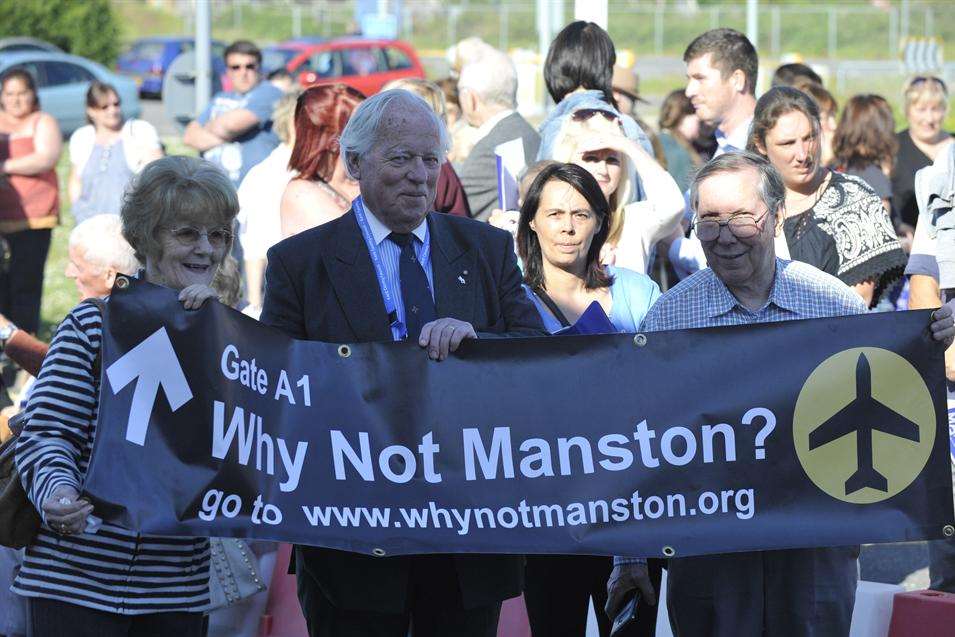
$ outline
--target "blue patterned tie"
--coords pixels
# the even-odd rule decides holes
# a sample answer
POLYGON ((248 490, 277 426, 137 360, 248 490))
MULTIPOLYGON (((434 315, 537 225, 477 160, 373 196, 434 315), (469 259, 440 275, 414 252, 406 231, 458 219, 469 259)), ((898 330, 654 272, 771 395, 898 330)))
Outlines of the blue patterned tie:
POLYGON ((436 310, 426 274, 416 256, 412 234, 391 233, 388 238, 401 249, 399 261, 399 272, 401 293, 405 310, 405 321, 409 339, 417 340, 423 326, 436 319, 436 310))

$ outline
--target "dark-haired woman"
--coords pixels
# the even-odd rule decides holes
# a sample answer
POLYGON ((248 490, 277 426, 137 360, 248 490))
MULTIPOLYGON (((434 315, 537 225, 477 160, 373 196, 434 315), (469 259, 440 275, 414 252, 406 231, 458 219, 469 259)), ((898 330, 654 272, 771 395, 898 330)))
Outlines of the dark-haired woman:
POLYGON ((891 183, 889 177, 898 145, 894 129, 894 118, 891 106, 883 97, 871 94, 855 95, 846 103, 833 137, 832 146, 837 170, 860 178, 870 186, 882 200, 886 210, 891 211, 891 183))
MULTIPOLYGON (((574 323, 593 302, 597 302, 619 332, 635 332, 660 293, 658 286, 646 275, 627 269, 601 265, 599 255, 609 230, 610 209, 598 183, 588 171, 574 164, 553 164, 545 167, 534 180, 522 205, 517 237, 518 250, 524 266, 525 290, 537 307, 546 328, 552 332, 574 323)), ((587 556, 527 556, 525 602, 534 636, 583 635, 586 629, 589 601, 592 597, 602 637, 609 635, 610 620, 604 612, 607 580, 612 569, 612 558, 587 556)))
POLYGON ((747 149, 766 157, 780 173, 786 186, 786 194, 784 230, 791 257, 810 264, 835 275, 848 285, 853 287, 870 307, 875 305, 885 288, 900 277, 907 260, 881 200, 871 187, 859 178, 832 171, 821 164, 819 108, 814 100, 802 91, 781 85, 765 93, 757 102, 747 149))
POLYGON ((661 107, 658 123, 660 132, 659 139, 665 153, 667 170, 674 179, 682 192, 687 191, 694 173, 704 162, 693 144, 700 135, 701 123, 690 100, 683 89, 677 89, 668 94, 661 107))
POLYGON ((124 120, 119 94, 113 86, 93 80, 86 94, 86 114, 89 124, 76 130, 70 138, 69 147, 71 170, 68 185, 68 192, 72 205, 71 209, 77 224, 92 216, 100 214, 119 214, 125 189, 130 179, 148 163, 163 156, 163 152, 156 129, 150 123, 138 119, 124 120))
POLYGON ((358 184, 348 176, 341 160, 338 139, 355 109, 366 98, 362 93, 346 85, 338 83, 311 87, 303 92, 297 100, 294 117, 295 139, 289 164, 290 170, 297 172, 297 177, 290 181, 284 192, 280 208, 282 236, 288 237, 341 216, 349 209, 351 202, 359 193, 358 184))
POLYGON ((33 333, 38 327, 44 267, 51 239, 51 229, 57 225, 59 218, 59 195, 57 177, 54 169, 62 149, 62 135, 55 118, 41 111, 33 77, 24 69, 14 68, 0 76, 0 232, 6 244, 5 249, 9 255, 6 267, 0 269, 0 311, 21 329, 33 333))

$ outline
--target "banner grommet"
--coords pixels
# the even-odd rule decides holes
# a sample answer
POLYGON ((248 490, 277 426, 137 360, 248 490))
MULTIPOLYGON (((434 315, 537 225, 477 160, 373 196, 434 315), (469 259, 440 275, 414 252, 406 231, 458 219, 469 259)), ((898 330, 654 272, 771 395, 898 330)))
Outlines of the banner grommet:
POLYGON ((951 538, 955 533, 955 526, 949 525, 945 525, 943 528, 943 535, 947 538, 951 538))
POLYGON ((670 558, 675 556, 676 552, 674 548, 668 545, 662 548, 662 553, 664 557, 670 558))
POLYGON ((129 285, 129 279, 125 276, 116 276, 115 287, 119 289, 126 289, 129 285))
POLYGON ((351 351, 349 345, 341 345, 338 349, 339 356, 343 358, 347 358, 351 355, 351 351))
POLYGON ((386 555, 386 551, 384 549, 378 548, 374 548, 372 552, 373 555, 377 557, 383 557, 386 555))
POLYGON ((638 347, 644 347, 647 343, 647 337, 643 334, 636 334, 633 339, 634 344, 638 347))

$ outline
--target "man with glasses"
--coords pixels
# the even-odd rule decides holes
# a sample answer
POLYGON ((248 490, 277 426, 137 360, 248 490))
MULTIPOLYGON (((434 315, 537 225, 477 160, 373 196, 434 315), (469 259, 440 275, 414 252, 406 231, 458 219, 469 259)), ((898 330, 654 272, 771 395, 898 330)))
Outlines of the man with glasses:
MULTIPOLYGON (((775 228, 784 215, 785 188, 779 173, 766 159, 745 151, 722 154, 701 168, 691 187, 691 205, 695 213, 695 228, 710 266, 689 277, 663 295, 649 311, 641 327, 645 332, 748 324, 862 314, 868 309, 859 296, 837 279, 807 264, 777 258, 774 243, 775 228)), ((735 553, 671 559, 668 568, 667 604, 674 634, 722 637, 848 635, 856 591, 858 546, 735 553)), ((652 606, 655 594, 648 579, 645 560, 617 556, 608 584, 607 613, 613 618, 636 588, 652 606)), ((954 333, 951 307, 939 309, 930 330, 940 346, 948 346, 954 333)))
POLYGON ((252 42, 240 40, 232 43, 225 51, 224 56, 231 90, 217 93, 200 116, 186 127, 183 140, 185 144, 199 151, 207 159, 221 166, 236 187, 251 167, 265 159, 280 142, 272 128, 272 112, 276 103, 282 96, 282 92, 268 81, 262 81, 260 71, 262 56, 260 51, 252 42))

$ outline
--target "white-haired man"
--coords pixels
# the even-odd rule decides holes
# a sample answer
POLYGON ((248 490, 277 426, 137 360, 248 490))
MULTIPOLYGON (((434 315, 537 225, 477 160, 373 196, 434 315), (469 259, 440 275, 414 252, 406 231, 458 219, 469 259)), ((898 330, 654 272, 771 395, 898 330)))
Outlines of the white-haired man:
MULTIPOLYGON (((466 338, 492 333, 498 336, 542 334, 541 320, 523 292, 509 233, 472 220, 432 212, 438 175, 449 145, 444 124, 421 98, 397 88, 377 94, 357 107, 340 138, 342 157, 350 175, 358 181, 361 195, 346 215, 282 241, 269 251, 262 321, 298 339, 345 343, 414 339, 433 360, 443 360, 466 338)), ((406 637, 410 624, 416 637, 447 635, 494 637, 502 600, 520 594, 524 561, 518 557, 494 555, 433 555, 382 558, 336 550, 297 546, 295 558, 300 600, 312 637, 363 636, 406 637)), ((414 377, 393 378, 391 390, 399 393, 414 377)))
POLYGON ((476 143, 467 158, 456 167, 474 218, 485 221, 498 206, 498 181, 495 149, 500 145, 519 138, 522 142, 525 165, 536 158, 540 144, 540 135, 515 109, 518 83, 515 66, 505 53, 490 49, 478 61, 467 65, 462 70, 457 84, 462 112, 469 125, 477 128, 476 143))
MULTIPOLYGON (((721 154, 700 169, 691 186, 691 203, 696 215, 695 228, 710 266, 685 279, 661 297, 644 318, 642 331, 659 331, 749 324, 861 314, 868 311, 860 297, 837 279, 806 264, 777 258, 774 243, 775 228, 784 214, 785 188, 777 170, 763 157, 744 151, 721 154)), ((856 591, 858 546, 736 553, 671 559, 668 568, 667 603, 673 634, 703 637, 748 637, 775 636, 802 637, 848 635, 856 591)), ((654 596, 643 559, 617 557, 608 585, 607 613, 613 618, 633 589, 638 589, 652 605, 654 596)), ((941 347, 949 345, 955 332, 950 306, 937 310, 930 330, 941 347)))

